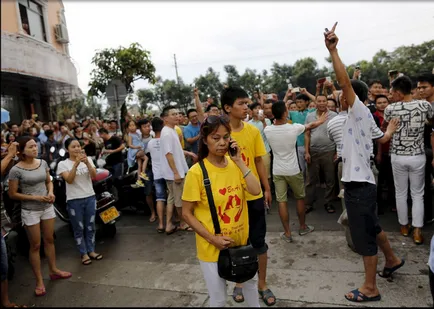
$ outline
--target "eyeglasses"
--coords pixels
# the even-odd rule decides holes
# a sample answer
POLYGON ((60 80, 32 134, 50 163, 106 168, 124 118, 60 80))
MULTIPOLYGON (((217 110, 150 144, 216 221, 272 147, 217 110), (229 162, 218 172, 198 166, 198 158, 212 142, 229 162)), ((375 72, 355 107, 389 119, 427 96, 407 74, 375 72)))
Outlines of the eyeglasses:
POLYGON ((214 124, 218 123, 225 124, 229 123, 229 118, 225 115, 218 115, 220 116, 215 115, 211 115, 207 117, 206 117, 204 121, 204 124, 214 124))

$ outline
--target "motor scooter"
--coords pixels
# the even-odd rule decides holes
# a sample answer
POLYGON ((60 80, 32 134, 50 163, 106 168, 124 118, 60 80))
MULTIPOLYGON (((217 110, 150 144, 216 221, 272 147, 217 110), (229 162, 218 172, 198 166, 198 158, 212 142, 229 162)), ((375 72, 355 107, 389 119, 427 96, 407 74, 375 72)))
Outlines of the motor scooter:
MULTIPOLYGON (((146 203, 146 197, 144 193, 145 187, 137 187, 133 185, 136 183, 137 177, 137 164, 132 167, 128 167, 126 156, 125 155, 124 162, 124 172, 121 177, 117 178, 118 179, 113 178, 113 186, 115 187, 117 204, 118 209, 125 210, 131 210, 135 212, 139 211, 144 211, 145 215, 150 215, 150 210, 146 203)), ((112 167, 108 165, 106 160, 110 154, 104 154, 104 151, 102 151, 97 161, 97 166, 101 168, 105 168, 112 171, 112 167)))
MULTIPOLYGON (((113 178, 110 172, 106 169, 100 168, 96 168, 97 176, 91 181, 96 195, 96 220, 95 220, 97 235, 99 231, 103 236, 114 237, 116 234, 116 223, 119 219, 121 214, 116 207, 116 189, 113 185, 113 178)), ((59 158, 50 164, 50 172, 54 187, 54 194, 56 197, 54 208, 59 218, 63 221, 70 224, 69 214, 67 210, 66 187, 65 181, 61 176, 56 174, 57 167, 60 161, 64 160, 66 153, 62 148, 59 152, 59 158)))

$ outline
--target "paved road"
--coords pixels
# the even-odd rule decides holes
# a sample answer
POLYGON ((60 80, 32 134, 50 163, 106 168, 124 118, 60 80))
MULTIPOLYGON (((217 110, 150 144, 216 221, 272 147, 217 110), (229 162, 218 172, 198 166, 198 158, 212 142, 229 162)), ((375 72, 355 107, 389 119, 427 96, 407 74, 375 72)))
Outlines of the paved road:
MULTIPOLYGON (((57 236, 56 247, 59 267, 74 273, 70 280, 49 283, 47 263, 43 259, 43 270, 46 281, 47 295, 38 299, 33 296, 34 281, 30 266, 25 258, 18 256, 16 277, 10 284, 11 299, 16 302, 39 306, 85 307, 102 306, 166 306, 182 306, 195 307, 208 305, 208 295, 195 253, 195 244, 193 232, 179 232, 170 236, 155 233, 156 224, 148 223, 149 218, 141 214, 125 213, 118 225, 118 233, 114 239, 99 240, 96 250, 104 255, 104 259, 89 266, 82 266, 68 227, 59 220, 57 224, 57 236)), ((315 225, 316 231, 303 237, 296 235, 294 244, 288 244, 278 239, 282 227, 275 207, 271 214, 267 216, 268 224, 267 240, 269 248, 268 284, 278 298, 277 307, 300 307, 357 306, 344 299, 344 293, 359 286, 363 281, 363 260, 347 247, 342 229, 336 222, 340 214, 328 214, 320 207, 308 215, 308 223, 315 225)), ((380 219, 397 254, 408 261, 391 282, 378 277, 378 285, 383 297, 383 301, 367 306, 422 307, 432 306, 427 276, 428 242, 420 246, 414 245, 410 239, 399 236, 396 214, 388 213, 380 219)), ((292 202, 290 208, 292 227, 297 230, 295 206, 292 202)), ((228 296, 228 305, 239 307, 243 304, 237 304, 228 296)), ((425 233, 428 239, 432 234, 433 227, 427 227, 425 233)), ((385 260, 380 255, 379 271, 385 260)), ((232 292, 233 284, 229 282, 228 295, 232 292)))

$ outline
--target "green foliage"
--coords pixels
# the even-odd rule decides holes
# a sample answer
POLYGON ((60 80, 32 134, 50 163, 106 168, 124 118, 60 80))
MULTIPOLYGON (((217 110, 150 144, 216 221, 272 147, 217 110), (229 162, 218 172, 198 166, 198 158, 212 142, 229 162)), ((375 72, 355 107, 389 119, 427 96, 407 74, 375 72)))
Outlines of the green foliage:
MULTIPOLYGON (((287 89, 287 80, 290 76, 292 85, 306 88, 310 93, 315 94, 317 79, 327 76, 335 77, 331 64, 331 56, 326 58, 328 67, 319 68, 316 60, 310 57, 299 59, 293 65, 273 63, 269 71, 264 70, 260 73, 248 68, 241 74, 234 65, 224 65, 224 70, 227 75, 226 79, 222 84, 219 74, 210 67, 205 74, 198 77, 193 81, 199 89, 201 102, 206 101, 208 94, 218 103, 219 95, 223 88, 223 84, 240 86, 252 95, 258 85, 262 93, 277 93, 282 95, 287 89)), ((412 78, 423 72, 430 72, 434 66, 434 39, 419 45, 402 46, 390 52, 380 49, 373 57, 371 61, 361 60, 347 67, 348 74, 352 77, 354 72, 355 66, 360 65, 362 73, 362 80, 367 83, 372 79, 380 80, 385 87, 389 85, 387 73, 390 69, 395 69, 412 78)), ((177 102, 180 109, 185 109, 192 103, 192 85, 185 85, 181 78, 179 86, 174 80, 163 80, 158 76, 156 86, 152 89, 141 89, 136 92, 142 111, 146 111, 151 103, 161 108, 171 102, 177 102)))
POLYGON ((151 84, 155 84, 155 67, 150 59, 150 52, 146 50, 142 49, 141 45, 137 43, 132 43, 128 48, 120 47, 115 49, 111 48, 107 48, 97 52, 93 58, 91 63, 95 66, 91 73, 91 77, 89 94, 95 96, 100 96, 105 93, 108 83, 113 79, 119 78, 124 84, 128 92, 133 92, 133 82, 139 79, 143 79, 148 80, 151 84))

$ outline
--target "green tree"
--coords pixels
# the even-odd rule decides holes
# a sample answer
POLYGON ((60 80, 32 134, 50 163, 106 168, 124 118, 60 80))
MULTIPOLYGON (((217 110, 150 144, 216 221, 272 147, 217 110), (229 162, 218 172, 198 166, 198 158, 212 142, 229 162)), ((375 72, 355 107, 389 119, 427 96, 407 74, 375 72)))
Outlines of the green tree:
POLYGON ((241 77, 238 71, 234 65, 225 65, 224 67, 224 71, 225 71, 227 75, 226 84, 229 86, 241 86, 240 83, 240 77, 241 77))
POLYGON ((275 62, 274 62, 270 70, 270 75, 268 75, 268 72, 264 70, 262 75, 264 82, 261 91, 265 93, 277 93, 288 90, 288 84, 286 80, 291 77, 291 82, 293 83, 292 78, 293 80, 293 67, 289 65, 285 64, 281 65, 275 62))
POLYGON ((133 93, 133 82, 140 79, 146 80, 152 84, 155 83, 155 67, 150 59, 150 52, 146 50, 142 49, 141 45, 137 43, 132 43, 129 47, 107 48, 97 52, 93 58, 91 63, 95 66, 91 73, 91 80, 89 84, 90 88, 89 93, 94 96, 100 96, 105 93, 108 83, 114 79, 120 79, 129 93, 133 93))
POLYGON ((218 101, 220 93, 223 89, 223 85, 220 81, 219 73, 215 72, 211 67, 206 71, 205 75, 201 75, 194 80, 195 86, 199 88, 200 92, 200 98, 203 103, 206 100, 208 95, 214 98, 215 101, 218 101))
POLYGON ((136 92, 139 102, 139 106, 142 113, 146 113, 148 109, 152 105, 158 106, 159 108, 159 102, 157 102, 157 98, 153 89, 138 89, 136 92))
POLYGON ((163 80, 160 78, 156 84, 154 91, 155 98, 157 102, 159 102, 158 106, 161 108, 164 107, 173 102, 176 102, 179 109, 186 111, 191 104, 193 98, 192 94, 193 90, 190 85, 184 84, 183 80, 179 77, 179 84, 174 80, 163 80))

